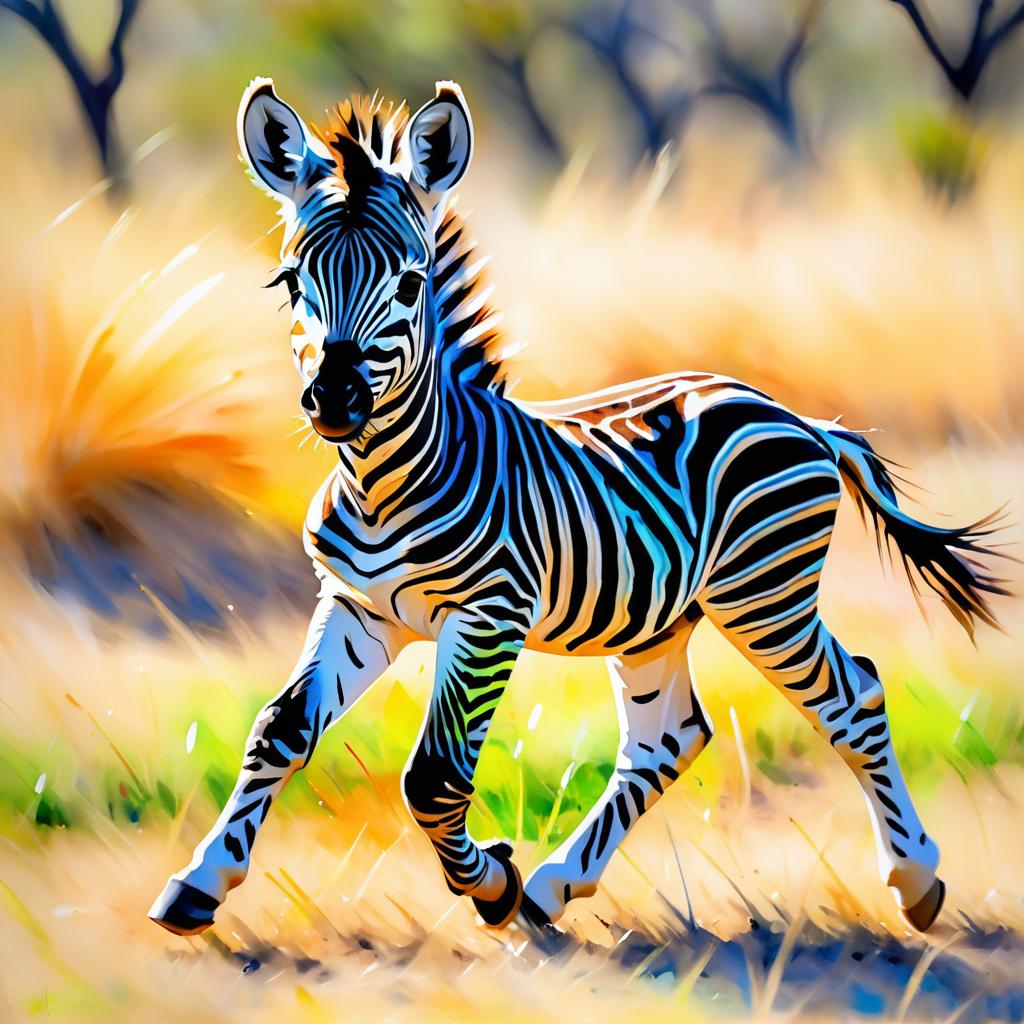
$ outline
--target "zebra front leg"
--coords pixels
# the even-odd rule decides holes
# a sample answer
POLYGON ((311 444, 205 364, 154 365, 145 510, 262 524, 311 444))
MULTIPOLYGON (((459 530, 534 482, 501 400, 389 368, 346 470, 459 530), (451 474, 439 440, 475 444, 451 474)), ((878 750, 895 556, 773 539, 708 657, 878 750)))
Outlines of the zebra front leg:
POLYGON ((411 814, 433 843, 449 889, 459 895, 470 895, 485 923, 500 928, 518 912, 523 882, 511 860, 511 848, 503 842, 481 849, 468 834, 466 820, 474 788, 472 780, 487 729, 524 642, 524 625, 471 612, 456 612, 445 621, 439 636, 434 690, 417 746, 403 775, 403 792, 411 814))
POLYGON ((671 782, 689 767, 713 734, 692 684, 686 647, 695 621, 683 633, 674 637, 665 648, 641 657, 608 659, 619 716, 620 744, 615 769, 600 799, 566 841, 532 872, 526 883, 521 913, 528 923, 539 927, 558 920, 570 899, 592 895, 611 856, 641 815, 651 808, 671 782))
POLYGON ((322 597, 312 618, 302 654, 285 688, 258 714, 247 741, 242 768, 231 795, 213 828, 198 846, 188 867, 173 875, 149 911, 150 919, 179 935, 197 934, 213 923, 215 911, 230 890, 242 882, 248 870, 253 842, 272 802, 294 772, 307 764, 321 735, 345 713, 390 664, 405 641, 399 631, 357 604, 330 595, 322 597))

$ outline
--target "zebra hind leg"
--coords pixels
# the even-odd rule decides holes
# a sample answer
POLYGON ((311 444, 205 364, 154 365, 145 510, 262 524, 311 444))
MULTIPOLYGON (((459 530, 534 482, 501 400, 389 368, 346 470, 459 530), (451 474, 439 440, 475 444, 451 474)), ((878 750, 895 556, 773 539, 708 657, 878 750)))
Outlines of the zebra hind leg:
POLYGON ((881 682, 873 663, 866 656, 848 654, 821 622, 813 600, 808 611, 805 589, 778 592, 769 603, 754 602, 755 610, 723 607, 729 604, 724 593, 703 601, 704 609, 726 637, 781 691, 843 758, 863 789, 871 816, 881 878, 895 892, 902 915, 918 932, 930 928, 942 906, 945 888, 935 874, 939 859, 938 847, 925 831, 912 802, 894 752, 881 682))
POLYGON ((792 465, 789 471, 766 478, 736 511, 724 513, 700 602, 702 609, 731 643, 780 690, 838 752, 860 783, 869 804, 882 878, 896 893, 902 911, 911 926, 923 931, 931 926, 941 907, 944 890, 935 873, 939 857, 937 845, 926 835, 911 801, 893 750, 881 683, 870 659, 848 654, 826 628, 818 614, 819 579, 832 534, 840 495, 840 480, 832 458, 787 444, 789 449, 776 448, 773 461, 762 454, 759 465, 792 465))
POLYGON ((611 856, 642 815, 653 806, 667 788, 693 762, 712 735, 712 728, 692 687, 686 645, 696 621, 689 622, 683 635, 677 634, 666 648, 640 657, 608 659, 619 714, 620 744, 615 768, 603 794, 572 834, 527 879, 521 910, 522 919, 537 929, 561 917, 569 900, 592 895, 611 856))

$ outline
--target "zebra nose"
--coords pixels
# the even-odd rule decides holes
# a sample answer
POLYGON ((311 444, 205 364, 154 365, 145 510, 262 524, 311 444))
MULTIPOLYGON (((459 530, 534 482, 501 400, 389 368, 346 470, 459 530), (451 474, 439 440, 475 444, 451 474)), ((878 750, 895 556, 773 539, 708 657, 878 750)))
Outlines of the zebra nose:
POLYGON ((322 400, 324 396, 324 386, 314 381, 304 390, 301 396, 301 405, 304 411, 313 416, 320 416, 322 409, 322 400))

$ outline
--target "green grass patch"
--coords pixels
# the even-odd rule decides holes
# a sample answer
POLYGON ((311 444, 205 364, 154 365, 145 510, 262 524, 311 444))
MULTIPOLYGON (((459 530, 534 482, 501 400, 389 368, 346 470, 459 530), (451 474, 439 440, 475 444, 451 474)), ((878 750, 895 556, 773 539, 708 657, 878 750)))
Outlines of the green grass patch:
MULTIPOLYGON (((7 734, 0 739, 0 833, 13 836, 27 825, 34 829, 96 829, 99 817, 125 827, 174 820, 183 810, 205 828, 232 791, 250 726, 265 698, 252 689, 236 699, 222 687, 183 694, 170 720, 161 723, 162 744, 152 747, 111 735, 111 744, 98 741, 85 757, 60 734, 46 738, 7 734)), ((478 769, 470 825, 479 837, 499 836, 552 845, 566 837, 602 792, 613 768, 617 733, 612 701, 568 687, 554 693, 531 677, 518 697, 499 708, 478 769), (542 692, 546 697, 534 729, 530 729, 528 707, 542 692)), ((928 787, 952 770, 964 779, 1005 762, 1024 762, 1024 714, 1020 702, 970 690, 951 682, 940 685, 915 678, 886 687, 898 756, 912 785, 928 787)), ((305 775, 308 783, 288 786, 279 803, 296 815, 324 812, 319 793, 382 787, 397 801, 400 774, 416 741, 430 678, 413 678, 411 683, 391 681, 372 691, 326 736, 305 775)), ((756 784, 769 787, 806 784, 825 748, 815 747, 807 724, 771 690, 725 695, 736 703, 756 784)), ((717 756, 715 744, 688 776, 713 803, 733 765, 730 756, 717 756)), ((729 716, 713 707, 720 726, 729 716)))

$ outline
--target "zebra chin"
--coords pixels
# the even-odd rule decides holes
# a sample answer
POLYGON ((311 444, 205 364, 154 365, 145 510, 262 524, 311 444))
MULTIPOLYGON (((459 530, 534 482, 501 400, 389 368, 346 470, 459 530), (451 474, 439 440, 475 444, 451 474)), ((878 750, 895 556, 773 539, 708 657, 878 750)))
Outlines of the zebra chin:
POLYGON ((355 440, 364 432, 370 417, 368 413, 352 418, 342 423, 333 418, 326 420, 319 417, 312 416, 307 413, 310 423, 319 436, 330 443, 341 444, 355 440))

